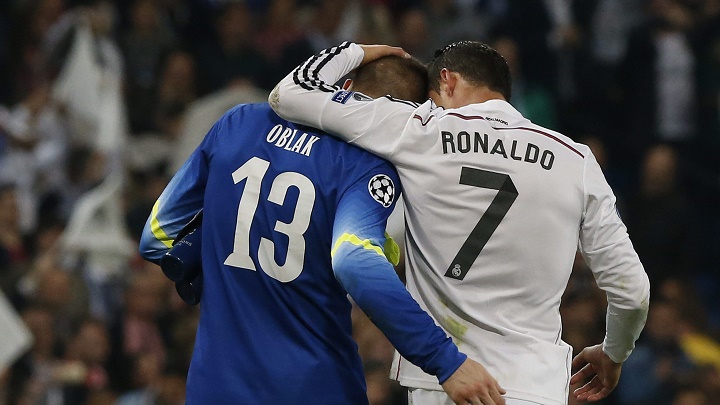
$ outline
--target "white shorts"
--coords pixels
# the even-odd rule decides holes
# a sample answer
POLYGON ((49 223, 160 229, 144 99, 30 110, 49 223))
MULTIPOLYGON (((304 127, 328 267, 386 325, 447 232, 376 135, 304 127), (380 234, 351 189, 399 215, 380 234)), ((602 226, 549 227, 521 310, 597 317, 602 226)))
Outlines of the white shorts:
MULTIPOLYGON (((453 401, 448 396, 444 391, 427 390, 416 388, 408 388, 408 405, 455 405, 453 401)), ((524 400, 509 398, 505 398, 506 402, 506 405, 542 405, 538 403, 524 400)))

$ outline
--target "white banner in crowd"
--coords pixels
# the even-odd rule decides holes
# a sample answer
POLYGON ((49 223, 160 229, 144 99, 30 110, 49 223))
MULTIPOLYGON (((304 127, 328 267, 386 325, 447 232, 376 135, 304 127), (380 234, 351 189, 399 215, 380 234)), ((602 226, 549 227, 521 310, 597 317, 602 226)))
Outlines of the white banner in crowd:
POLYGON ((125 110, 122 95, 122 60, 116 49, 108 43, 107 39, 94 37, 87 23, 80 20, 72 47, 60 75, 54 85, 53 98, 65 105, 73 133, 73 142, 84 144, 98 151, 107 152, 119 151, 124 147, 126 134, 125 110), (104 63, 99 63, 99 58, 104 63))

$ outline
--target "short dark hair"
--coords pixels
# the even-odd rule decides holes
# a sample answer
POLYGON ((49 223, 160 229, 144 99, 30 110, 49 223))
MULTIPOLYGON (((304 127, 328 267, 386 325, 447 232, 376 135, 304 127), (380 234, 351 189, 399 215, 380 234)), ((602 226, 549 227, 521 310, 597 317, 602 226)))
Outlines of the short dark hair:
POLYGON ((487 44, 475 41, 459 41, 448 45, 437 51, 428 66, 429 82, 430 89, 439 92, 440 71, 444 68, 458 73, 466 80, 475 85, 485 85, 491 90, 502 94, 505 99, 509 101, 511 94, 511 79, 509 67, 502 55, 487 44))
POLYGON ((428 99, 428 75, 427 68, 419 60, 412 58, 405 58, 397 56, 386 56, 368 63, 357 69, 353 82, 353 90, 360 92, 374 98, 389 95, 396 98, 421 103, 428 99))

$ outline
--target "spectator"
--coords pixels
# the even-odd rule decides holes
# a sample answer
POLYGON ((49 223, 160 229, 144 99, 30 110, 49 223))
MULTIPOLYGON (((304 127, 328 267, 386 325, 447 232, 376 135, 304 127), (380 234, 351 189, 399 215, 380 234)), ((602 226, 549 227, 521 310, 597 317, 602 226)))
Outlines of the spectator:
POLYGON ((689 386, 682 389, 675 395, 671 405, 709 405, 709 397, 702 390, 695 386, 689 386))
POLYGON ((32 90, 47 84, 52 72, 47 68, 48 55, 45 51, 44 44, 52 26, 58 22, 64 14, 65 5, 63 0, 32 0, 34 1, 18 2, 15 10, 13 29, 10 42, 8 71, 13 79, 10 83, 12 93, 9 98, 10 103, 15 103, 26 97, 32 90))
MULTIPOLYGON (((427 15, 420 9, 411 9, 401 13, 397 26, 397 39, 398 45, 412 55, 425 62, 429 61, 434 50, 427 48, 426 45, 430 36, 427 15)), ((381 43, 379 42, 369 42, 372 43, 381 43)))
POLYGON ((135 274, 125 292, 125 305, 116 325, 112 329, 113 362, 112 373, 115 380, 120 388, 127 389, 133 386, 131 371, 134 359, 147 355, 153 356, 160 364, 164 364, 167 355, 164 340, 156 322, 160 314, 164 292, 169 284, 159 271, 135 274))
POLYGON ((654 0, 648 2, 648 22, 631 35, 626 54, 620 72, 620 84, 623 90, 623 109, 627 115, 626 122, 630 123, 626 143, 631 148, 642 151, 654 143, 662 142, 686 145, 694 138, 697 132, 697 80, 695 69, 697 61, 689 40, 689 32, 695 22, 695 16, 687 4, 679 0, 654 0))
POLYGON ((694 268, 693 261, 695 257, 694 248, 695 243, 692 237, 693 216, 690 205, 684 194, 678 187, 678 156, 674 148, 666 145, 658 145, 648 151, 643 163, 638 194, 629 202, 627 215, 628 227, 631 236, 639 235, 635 244, 638 253, 641 257, 653 285, 658 285, 673 274, 690 275, 694 268), (658 233, 657 229, 666 230, 658 233))
POLYGON ((668 403, 679 384, 687 382, 692 375, 693 365, 680 348, 678 329, 667 327, 678 323, 680 315, 675 307, 667 302, 652 302, 645 333, 633 353, 624 365, 618 389, 618 397, 620 405, 643 404, 659 404, 668 403))
POLYGON ((142 354, 134 357, 132 371, 133 387, 132 391, 127 392, 118 399, 116 405, 147 405, 154 404, 157 395, 156 390, 162 376, 162 364, 158 358, 152 354, 142 354))
POLYGON ((215 21, 215 32, 217 36, 217 40, 205 45, 197 51, 197 60, 204 94, 219 90, 234 82, 248 82, 256 84, 262 87, 267 87, 270 83, 265 83, 262 77, 267 69, 267 64, 262 54, 253 47, 252 40, 254 26, 251 12, 243 2, 231 2, 218 11, 215 21))
MULTIPOLYGON (((191 54, 180 50, 176 50, 169 53, 164 61, 162 72, 159 78, 159 82, 157 100, 158 104, 166 108, 175 105, 186 107, 197 98, 197 90, 196 86, 197 78, 197 68, 196 63, 191 54)), ((160 121, 156 126, 162 131, 167 132, 160 121)))
POLYGON ((311 15, 307 30, 308 39, 311 44, 313 54, 336 43, 341 39, 353 39, 360 34, 361 20, 360 0, 321 0, 312 6, 310 11, 311 15))
POLYGON ((61 389, 62 400, 64 404, 83 403, 87 401, 91 395, 106 390, 109 383, 106 363, 109 353, 109 336, 104 322, 93 319, 85 319, 80 324, 68 343, 63 361, 56 371, 58 381, 62 384, 61 389))
POLYGON ((509 65, 512 77, 512 99, 514 104, 525 117, 543 126, 553 128, 557 126, 557 114, 554 99, 551 92, 540 84, 527 79, 524 72, 524 67, 520 58, 518 49, 518 45, 511 37, 501 37, 495 39, 493 46, 505 59, 509 65))
POLYGON ((10 185, 0 186, 0 268, 8 269, 12 266, 21 264, 28 259, 26 245, 20 230, 18 201, 16 192, 14 187, 10 185))
POLYGON ((126 64, 126 87, 128 114, 132 131, 137 132, 147 131, 154 128, 153 116, 151 112, 157 104, 155 93, 159 80, 158 76, 162 58, 168 53, 174 42, 174 33, 163 23, 160 10, 156 2, 149 0, 136 0, 132 6, 130 30, 123 36, 121 44, 126 64))

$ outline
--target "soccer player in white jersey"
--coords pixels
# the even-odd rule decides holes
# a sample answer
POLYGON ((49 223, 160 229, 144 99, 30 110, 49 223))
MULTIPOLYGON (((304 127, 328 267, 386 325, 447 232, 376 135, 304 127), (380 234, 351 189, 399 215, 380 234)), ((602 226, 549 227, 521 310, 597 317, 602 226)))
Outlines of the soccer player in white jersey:
MULTIPOLYGON (((649 281, 615 206, 615 197, 590 149, 563 135, 529 122, 510 103, 510 74, 505 60, 493 49, 479 42, 464 41, 451 44, 436 53, 429 65, 431 99, 421 105, 385 97, 372 99, 336 87, 332 84, 362 64, 387 54, 406 55, 400 48, 344 43, 315 55, 283 79, 270 95, 270 104, 281 117, 324 130, 393 162, 404 185, 406 220, 406 275, 408 290, 470 357, 483 364, 505 390, 507 404, 565 405, 568 400, 570 383, 587 382, 573 393, 578 400, 597 401, 607 396, 617 384, 622 364, 630 354, 645 322, 649 301, 649 281), (584 349, 572 360, 572 348, 561 340, 560 302, 578 248, 608 299, 606 334, 603 343, 584 349), (572 367, 580 370, 571 376, 572 367)), ((401 357, 396 359, 392 377, 408 388, 412 404, 450 404, 437 381, 401 357)))

